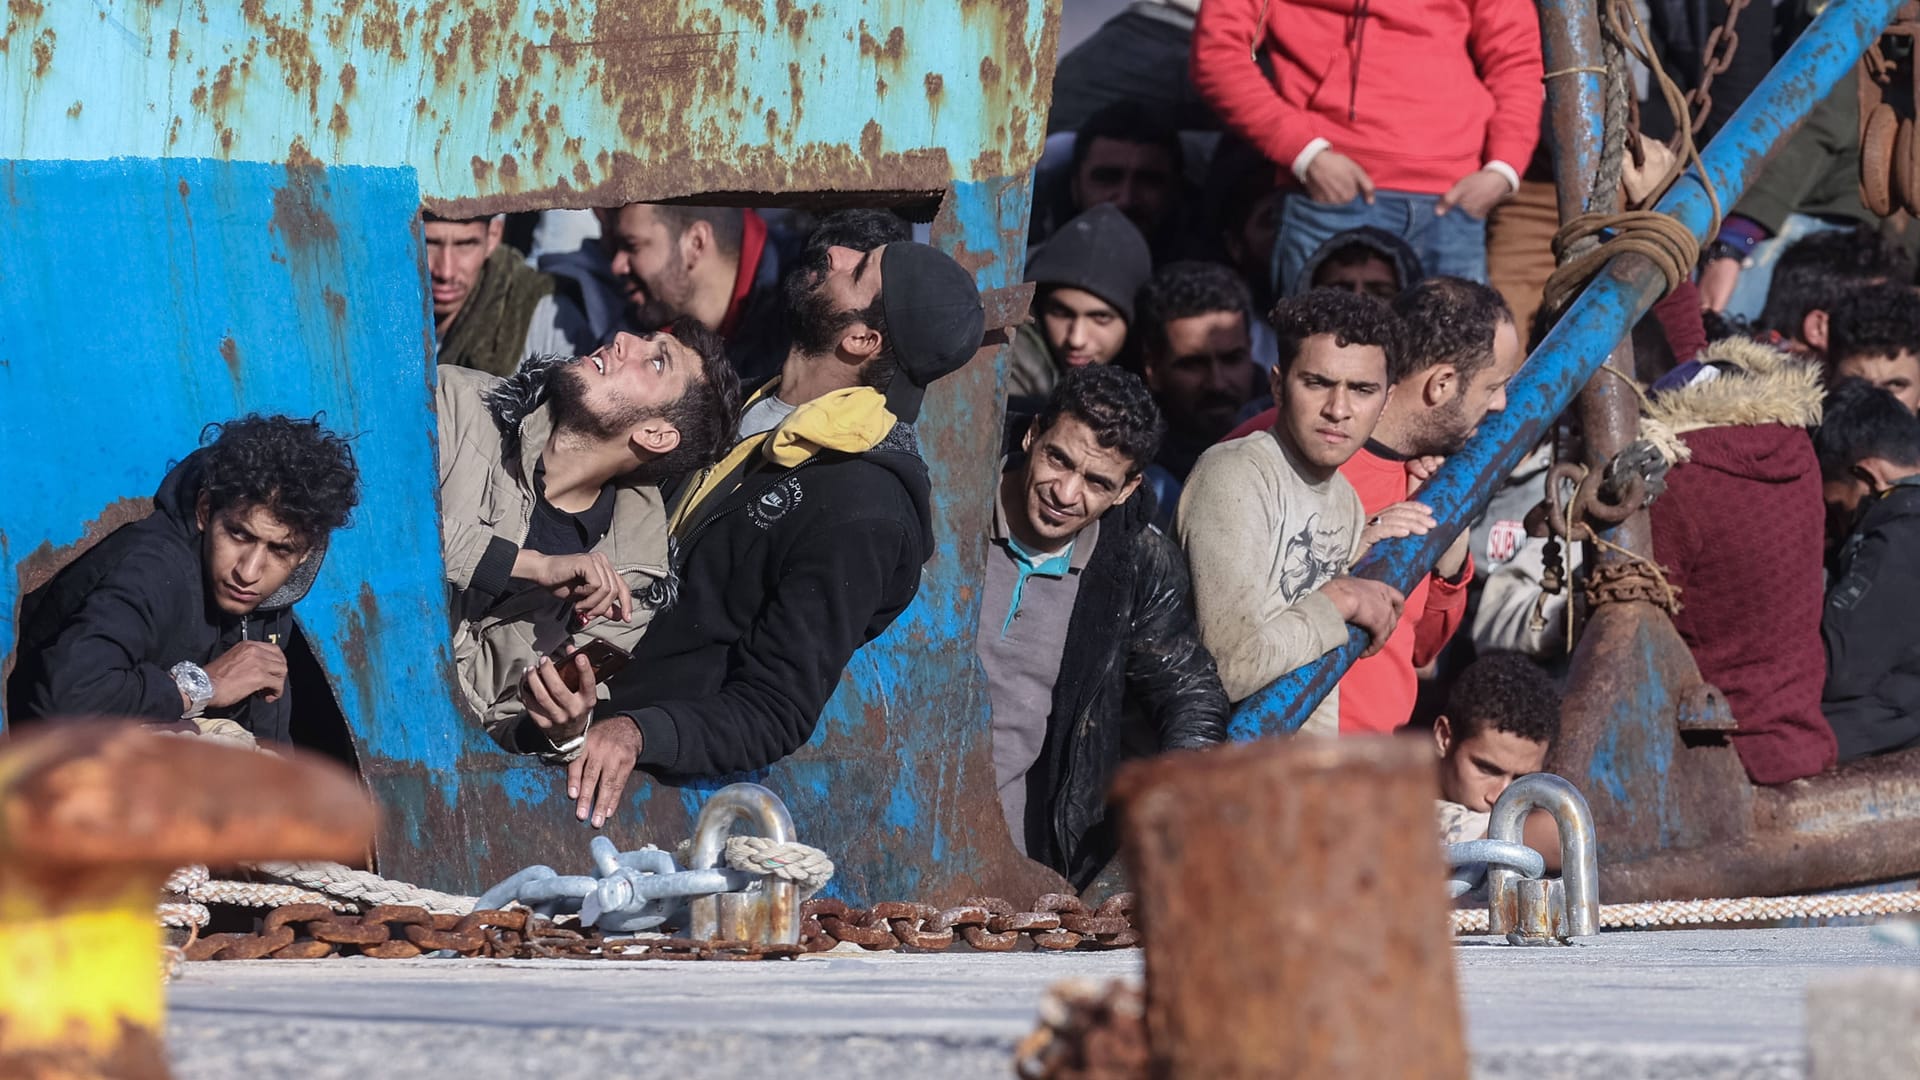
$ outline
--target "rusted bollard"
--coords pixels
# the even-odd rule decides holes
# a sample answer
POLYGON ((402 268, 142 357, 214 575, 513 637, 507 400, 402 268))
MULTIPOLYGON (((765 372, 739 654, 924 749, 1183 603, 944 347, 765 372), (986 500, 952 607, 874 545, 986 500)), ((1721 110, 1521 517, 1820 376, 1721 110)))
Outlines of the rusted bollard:
POLYGON ((1434 805, 1437 792, 1432 744, 1411 738, 1290 739, 1162 757, 1123 770, 1113 790, 1123 821, 1123 848, 1145 934, 1147 1034, 1155 1076, 1185 1078, 1465 1078, 1467 1069, 1434 805))
POLYGON ((363 853, 376 825, 375 809, 352 773, 314 756, 264 754, 186 737, 165 737, 112 721, 57 721, 0 744, 0 1077, 34 1080, 145 1079, 168 1076, 161 1034, 160 932, 153 909, 165 877, 177 866, 277 859, 356 859, 363 853))

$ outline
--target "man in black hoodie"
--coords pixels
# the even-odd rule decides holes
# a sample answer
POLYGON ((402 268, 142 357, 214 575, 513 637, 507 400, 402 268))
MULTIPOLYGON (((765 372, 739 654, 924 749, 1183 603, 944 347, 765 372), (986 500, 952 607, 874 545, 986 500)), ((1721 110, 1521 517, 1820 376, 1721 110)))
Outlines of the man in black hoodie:
POLYGON ((1920 423, 1891 394, 1855 378, 1840 382, 1829 395, 1816 443, 1830 513, 1857 521, 1843 545, 1821 617, 1828 670, 1820 707, 1836 737, 1840 762, 1908 747, 1920 742, 1920 630, 1912 616, 1920 606, 1920 423))
POLYGON ((113 532, 23 601, 18 659, 9 687, 9 718, 16 723, 51 717, 99 714, 134 717, 165 725, 216 717, 230 719, 264 742, 288 742, 291 713, 284 648, 293 631, 291 607, 312 586, 332 532, 345 524, 357 498, 357 470, 348 443, 313 420, 255 415, 206 429, 215 439, 170 470, 155 495, 152 516, 113 532))
POLYGON ((752 397, 740 422, 740 441, 724 459, 689 482, 671 517, 679 600, 656 616, 630 665, 609 683, 610 697, 586 732, 583 753, 569 765, 569 790, 580 818, 599 826, 614 811, 634 767, 682 777, 714 776, 764 767, 804 745, 854 651, 886 629, 911 601, 932 548, 929 481, 914 427, 926 385, 964 365, 981 344, 985 315, 973 277, 947 255, 927 245, 898 241, 865 253, 842 247, 816 248, 785 285, 793 341, 780 375, 752 397))
POLYGON ((1192 748, 1221 742, 1229 706, 1213 660, 1197 636, 1185 556, 1151 524, 1153 493, 1142 489, 1143 471, 1156 452, 1162 425, 1152 397, 1137 376, 1118 368, 1096 366, 1069 371, 1025 434, 1024 454, 1004 472, 996 500, 976 648, 986 672, 992 708, 996 783, 1016 848, 1085 886, 1116 852, 1115 836, 1106 819, 1106 790, 1122 756, 1127 711, 1140 709, 1152 729, 1143 740, 1152 749, 1192 748))

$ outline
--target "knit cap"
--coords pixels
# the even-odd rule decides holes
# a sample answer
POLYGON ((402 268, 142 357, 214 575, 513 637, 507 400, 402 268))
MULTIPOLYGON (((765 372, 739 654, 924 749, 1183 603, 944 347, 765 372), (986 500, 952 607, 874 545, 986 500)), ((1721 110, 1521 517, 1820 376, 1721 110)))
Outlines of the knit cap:
POLYGON ((1148 243, 1140 232, 1113 204, 1099 204, 1074 217, 1042 245, 1029 261, 1025 280, 1044 286, 1063 286, 1085 290, 1114 307, 1130 325, 1134 319, 1134 296, 1152 274, 1152 261, 1148 243))

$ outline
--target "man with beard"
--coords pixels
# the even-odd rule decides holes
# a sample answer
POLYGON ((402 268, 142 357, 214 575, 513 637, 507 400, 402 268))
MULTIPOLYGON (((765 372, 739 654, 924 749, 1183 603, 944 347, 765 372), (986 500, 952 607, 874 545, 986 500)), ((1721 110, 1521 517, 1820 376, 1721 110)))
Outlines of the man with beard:
MULTIPOLYGON (((1429 507, 1408 498, 1448 456, 1461 450, 1487 414, 1505 409, 1507 384, 1526 358, 1510 310, 1495 289, 1459 278, 1433 276, 1401 292, 1392 305, 1407 333, 1407 369, 1394 386, 1370 440, 1340 470, 1357 491, 1368 518, 1365 542, 1425 533, 1436 525, 1429 507)), ((1391 732, 1410 721, 1418 688, 1417 670, 1434 660, 1463 620, 1471 575, 1470 534, 1463 530, 1425 579, 1409 593, 1400 626, 1377 654, 1357 662, 1340 681, 1340 733, 1391 732)), ((1244 437, 1271 425, 1276 413, 1263 414, 1237 429, 1229 438, 1244 437)))
POLYGON ((785 331, 780 302, 780 273, 775 249, 769 245, 767 223, 755 212, 742 208, 634 203, 602 213, 602 242, 611 260, 611 273, 626 297, 630 324, 644 331, 664 326, 676 318, 689 317, 719 334, 738 373, 750 384, 774 374, 785 354, 785 331))
POLYGON ((443 365, 437 391, 442 532, 456 665, 466 701, 492 736, 506 749, 563 761, 575 757, 600 689, 594 662, 630 654, 656 610, 671 597, 665 510, 657 483, 709 464, 729 440, 740 388, 715 333, 685 318, 660 334, 623 334, 585 358, 536 357, 506 380, 443 365))
POLYGON ((762 768, 803 746, 854 651, 886 629, 915 596, 922 564, 933 554, 929 482, 914 426, 926 386, 963 365, 980 347, 985 315, 973 276, 947 255, 922 243, 894 242, 865 253, 842 247, 816 248, 785 286, 793 343, 778 377, 760 390, 740 423, 740 442, 717 464, 690 482, 675 505, 672 523, 679 599, 660 614, 586 734, 584 754, 569 767, 569 792, 579 817, 599 827, 613 813, 635 767, 678 777, 709 777, 762 768))
POLYGON ((457 220, 423 212, 422 228, 427 257, 437 348, 437 362, 503 376, 512 373, 524 360, 541 354, 581 352, 594 344, 589 323, 576 302, 576 283, 528 268, 520 251, 503 243, 504 217, 457 220))
POLYGON ((1136 304, 1143 376, 1167 420, 1166 439, 1145 477, 1161 508, 1163 523, 1179 503, 1182 486, 1201 453, 1222 439, 1254 396, 1258 366, 1254 363, 1250 333, 1251 301, 1247 288, 1229 268, 1218 264, 1185 260, 1160 268, 1140 291, 1136 304))

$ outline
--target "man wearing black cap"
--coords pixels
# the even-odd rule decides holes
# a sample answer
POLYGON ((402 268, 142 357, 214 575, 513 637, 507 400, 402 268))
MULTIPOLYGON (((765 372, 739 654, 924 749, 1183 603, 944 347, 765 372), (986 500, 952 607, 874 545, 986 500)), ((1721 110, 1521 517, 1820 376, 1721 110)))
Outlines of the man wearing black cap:
POLYGON ((926 386, 963 365, 980 346, 985 314, 972 276, 947 255, 927 245, 898 241, 865 253, 842 247, 817 248, 785 284, 792 343, 780 375, 755 395, 741 419, 740 441, 722 461, 689 482, 672 515, 678 600, 656 617, 633 660, 610 684, 610 697, 587 732, 583 752, 570 766, 568 788, 580 818, 599 826, 613 813, 633 768, 687 778, 761 769, 805 744, 853 651, 885 630, 915 596, 922 564, 931 556, 930 486, 914 427, 926 386))

